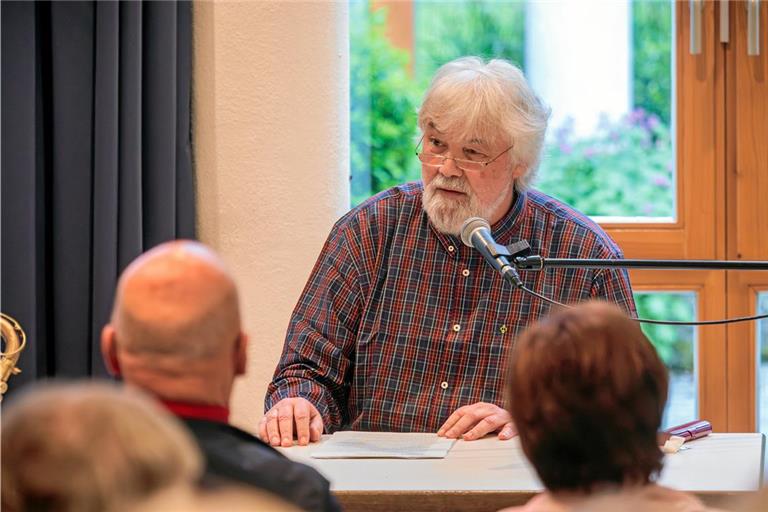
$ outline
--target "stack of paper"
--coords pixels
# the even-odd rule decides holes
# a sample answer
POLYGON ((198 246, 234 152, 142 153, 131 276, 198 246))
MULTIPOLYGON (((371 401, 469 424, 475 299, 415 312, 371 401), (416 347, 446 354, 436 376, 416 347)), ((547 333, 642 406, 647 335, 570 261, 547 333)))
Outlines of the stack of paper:
POLYGON ((335 433, 329 438, 325 439, 310 455, 314 458, 444 458, 456 440, 439 437, 433 433, 403 433, 379 432, 339 431, 335 433))

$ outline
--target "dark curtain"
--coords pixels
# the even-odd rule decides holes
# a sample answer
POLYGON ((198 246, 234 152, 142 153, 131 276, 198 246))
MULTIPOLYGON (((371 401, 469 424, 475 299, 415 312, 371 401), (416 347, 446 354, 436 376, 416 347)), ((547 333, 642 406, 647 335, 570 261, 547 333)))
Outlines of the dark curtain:
POLYGON ((99 351, 99 332, 109 317, 116 281, 121 270, 137 255, 160 242, 177 238, 193 238, 195 215, 190 126, 191 57, 191 5, 187 2, 4 2, 0 4, 2 24, 2 264, 2 311, 16 318, 28 334, 28 345, 18 361, 23 373, 10 379, 10 389, 44 376, 76 377, 105 374, 99 351))

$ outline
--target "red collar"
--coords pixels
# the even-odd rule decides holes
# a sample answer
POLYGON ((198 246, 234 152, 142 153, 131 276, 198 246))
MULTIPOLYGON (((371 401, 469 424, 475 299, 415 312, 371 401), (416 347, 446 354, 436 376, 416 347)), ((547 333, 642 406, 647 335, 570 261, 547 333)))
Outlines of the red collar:
POLYGON ((198 419, 209 420, 224 423, 228 423, 229 411, 228 407, 218 405, 185 403, 166 400, 161 400, 162 404, 176 416, 189 419, 198 419))

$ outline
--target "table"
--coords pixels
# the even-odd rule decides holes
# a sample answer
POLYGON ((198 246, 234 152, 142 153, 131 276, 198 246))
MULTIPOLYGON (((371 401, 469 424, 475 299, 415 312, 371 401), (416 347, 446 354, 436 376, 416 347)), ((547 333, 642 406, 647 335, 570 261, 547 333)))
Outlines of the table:
MULTIPOLYGON (((286 456, 314 467, 331 481, 332 490, 347 511, 410 510, 414 511, 455 510, 478 511, 495 510, 507 506, 522 504, 543 489, 532 468, 523 455, 519 440, 501 441, 493 436, 470 442, 458 440, 445 459, 406 460, 402 459, 313 459, 310 454, 319 444, 302 447, 280 448, 286 456)), ((741 434, 714 434, 686 444, 686 449, 666 457, 659 483, 673 488, 693 492, 708 504, 716 505, 729 498, 757 490, 762 482, 765 445, 764 436, 758 433, 741 434)))

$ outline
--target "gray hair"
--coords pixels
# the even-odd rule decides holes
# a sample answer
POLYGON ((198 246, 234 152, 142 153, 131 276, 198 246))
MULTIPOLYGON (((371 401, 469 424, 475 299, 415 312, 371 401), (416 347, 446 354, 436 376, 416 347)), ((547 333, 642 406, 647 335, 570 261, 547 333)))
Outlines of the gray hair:
POLYGON ((479 139, 491 143, 502 143, 514 146, 511 152, 513 166, 522 165, 526 167, 526 173, 514 183, 518 192, 527 189, 535 176, 539 163, 550 111, 535 94, 519 68, 504 59, 493 59, 486 63, 479 57, 463 57, 444 64, 437 70, 427 91, 419 111, 418 123, 422 132, 431 124, 440 131, 449 133, 461 140, 479 139))
POLYGON ((160 491, 194 485, 203 472, 203 458, 196 443, 181 423, 154 401, 137 390, 94 381, 73 382, 63 381, 49 381, 25 387, 3 412, 2 453, 2 504, 4 509, 73 512, 93 512, 111 510, 137 503, 160 491))

